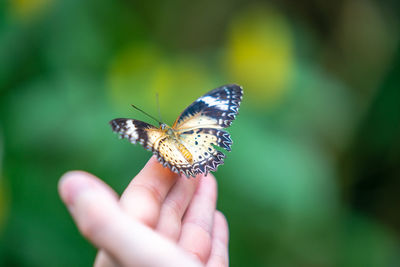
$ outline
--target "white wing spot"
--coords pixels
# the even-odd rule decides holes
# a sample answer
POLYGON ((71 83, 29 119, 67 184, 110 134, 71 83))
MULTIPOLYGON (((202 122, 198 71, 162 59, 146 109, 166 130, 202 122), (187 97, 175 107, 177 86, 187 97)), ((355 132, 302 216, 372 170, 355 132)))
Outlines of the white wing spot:
POLYGON ((201 98, 197 101, 202 101, 206 103, 207 105, 211 107, 211 106, 216 107, 221 110, 228 110, 229 106, 229 100, 220 100, 211 96, 206 96, 201 98))
POLYGON ((138 137, 138 136, 135 125, 132 122, 132 120, 127 120, 126 125, 127 131, 126 129, 126 134, 130 136, 134 139, 136 140, 138 137))

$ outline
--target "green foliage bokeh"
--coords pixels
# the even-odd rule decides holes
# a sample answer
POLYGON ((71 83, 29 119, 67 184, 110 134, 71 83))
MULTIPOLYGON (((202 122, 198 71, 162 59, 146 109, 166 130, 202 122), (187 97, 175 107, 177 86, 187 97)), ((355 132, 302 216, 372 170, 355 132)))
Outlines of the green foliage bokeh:
POLYGON ((239 116, 229 129, 234 143, 224 165, 215 173, 219 187, 218 207, 228 218, 230 229, 230 260, 232 266, 397 266, 400 262, 400 127, 400 41, 398 5, 394 2, 360 1, 348 0, 330 3, 325 1, 209 1, 191 2, 179 1, 151 2, 127 1, 10 0, 0 4, 0 266, 88 266, 92 264, 96 251, 78 232, 57 194, 57 181, 63 173, 74 168, 92 172, 120 193, 150 157, 151 152, 117 139, 107 122, 116 117, 129 117, 150 121, 130 107, 131 102, 152 114, 157 114, 155 94, 159 93, 161 113, 165 122, 170 125, 182 110, 199 96, 214 88, 227 83, 239 83, 245 90, 239 116))

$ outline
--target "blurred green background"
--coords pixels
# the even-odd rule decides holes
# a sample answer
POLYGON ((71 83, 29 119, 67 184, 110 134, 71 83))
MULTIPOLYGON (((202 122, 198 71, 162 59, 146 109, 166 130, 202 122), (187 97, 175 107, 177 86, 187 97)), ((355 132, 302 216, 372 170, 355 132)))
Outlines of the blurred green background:
POLYGON ((57 194, 57 180, 66 170, 81 169, 94 173, 120 193, 150 157, 150 152, 120 140, 111 131, 108 121, 117 117, 130 117, 150 121, 130 107, 131 102, 153 114, 157 114, 155 94, 159 92, 161 112, 166 123, 171 124, 179 113, 196 98, 214 88, 227 83, 239 83, 245 92, 239 115, 230 129, 235 144, 216 174, 219 185, 219 207, 228 217, 231 233, 230 256, 231 266, 400 266, 400 11, 398 1, 348 0, 251 1, 239 0, 206 1, 42 0, 5 0, 0 3, 0 266, 91 266, 96 251, 78 232, 57 194))

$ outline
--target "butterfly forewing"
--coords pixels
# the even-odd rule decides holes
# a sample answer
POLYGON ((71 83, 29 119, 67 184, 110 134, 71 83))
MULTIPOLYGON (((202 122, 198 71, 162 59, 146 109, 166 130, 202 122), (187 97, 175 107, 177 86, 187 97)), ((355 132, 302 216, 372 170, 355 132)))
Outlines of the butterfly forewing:
POLYGON ((165 134, 158 128, 154 126, 144 122, 138 120, 120 118, 109 121, 113 131, 119 134, 120 138, 125 138, 129 140, 132 144, 140 143, 144 147, 149 150, 154 151, 156 145, 159 141, 165 134))
POLYGON ((233 84, 219 87, 211 91, 198 99, 185 109, 175 122, 173 126, 174 129, 179 130, 198 128, 224 128, 229 127, 235 118, 239 108, 243 93, 242 87, 233 84))

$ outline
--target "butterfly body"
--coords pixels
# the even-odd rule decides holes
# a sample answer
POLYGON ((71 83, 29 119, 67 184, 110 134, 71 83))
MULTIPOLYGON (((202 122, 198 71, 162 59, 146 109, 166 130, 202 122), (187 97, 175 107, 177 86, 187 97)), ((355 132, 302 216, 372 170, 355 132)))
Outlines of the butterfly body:
POLYGON ((235 118, 239 108, 242 97, 243 91, 241 87, 236 85, 225 85, 211 91, 198 99, 186 108, 171 127, 163 123, 158 127, 133 119, 115 119, 110 122, 113 131, 118 133, 121 138, 129 139, 131 143, 139 143, 147 149, 153 152, 161 163, 175 172, 184 174, 187 176, 194 176, 200 173, 208 174, 208 171, 215 171, 219 165, 223 164, 224 154, 215 147, 219 147, 230 152, 232 143, 229 133, 223 130, 230 125, 235 118))
POLYGON ((176 146, 180 153, 184 156, 185 160, 191 164, 193 163, 193 157, 189 150, 180 141, 180 136, 178 131, 176 131, 172 128, 165 124, 161 124, 160 127, 160 131, 164 132, 165 139, 170 143, 172 143, 176 146))

